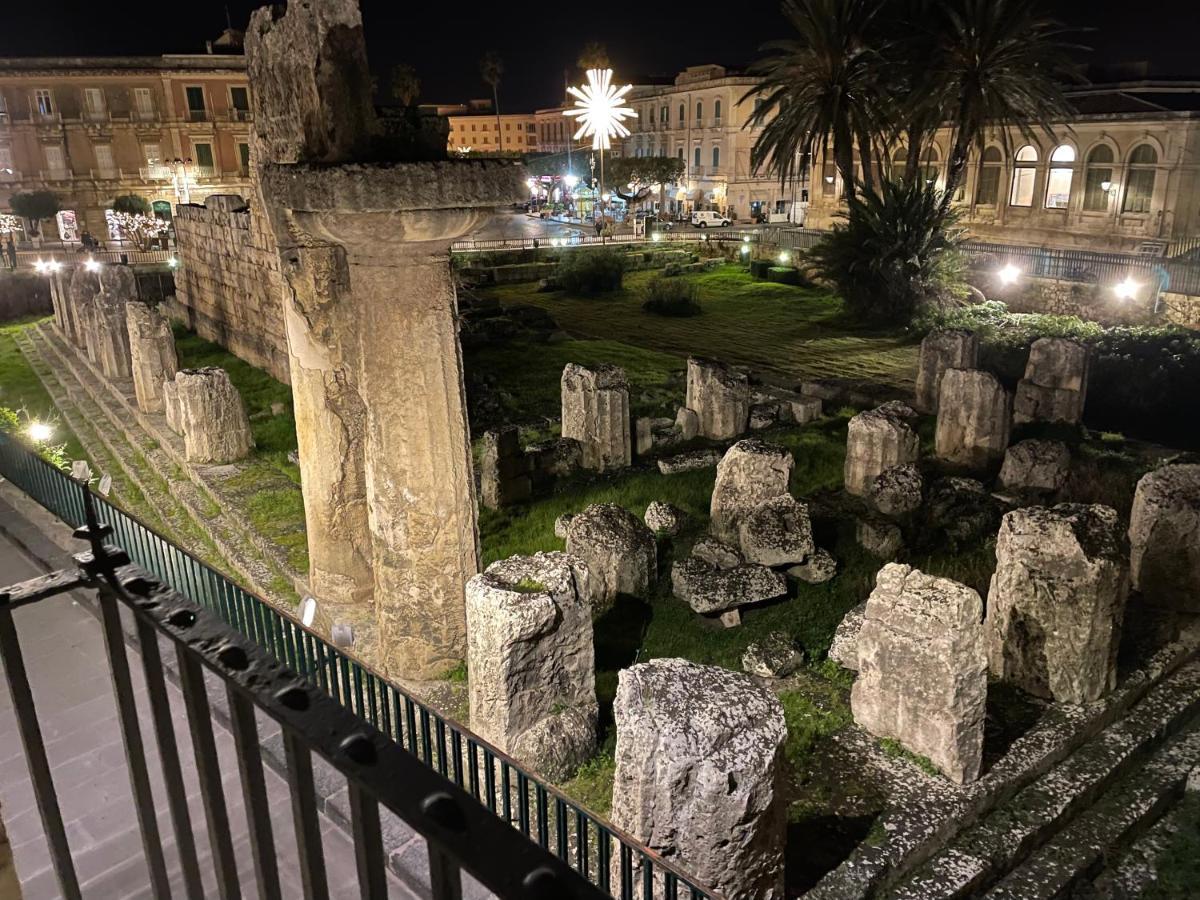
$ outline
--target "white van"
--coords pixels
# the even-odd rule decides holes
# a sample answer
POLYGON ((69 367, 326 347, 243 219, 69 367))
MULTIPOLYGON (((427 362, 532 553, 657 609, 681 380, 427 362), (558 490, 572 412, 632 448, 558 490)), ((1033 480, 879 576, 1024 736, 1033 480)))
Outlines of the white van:
POLYGON ((731 220, 723 216, 715 210, 701 210, 692 212, 690 222, 692 226, 703 228, 711 226, 718 227, 722 227, 732 225, 731 220))

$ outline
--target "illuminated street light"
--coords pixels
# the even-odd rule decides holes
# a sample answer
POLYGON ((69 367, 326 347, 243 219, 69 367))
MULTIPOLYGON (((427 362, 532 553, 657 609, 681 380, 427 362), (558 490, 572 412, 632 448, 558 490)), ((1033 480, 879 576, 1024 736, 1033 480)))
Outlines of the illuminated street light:
POLYGON ((178 259, 172 255, 168 260, 168 265, 172 270, 178 267, 179 263, 178 259))
POLYGON ((35 260, 34 266, 35 270, 38 274, 46 274, 48 270, 48 264, 40 258, 35 260))
POLYGON ((1010 263, 1000 269, 998 273, 998 277, 1002 285, 1012 285, 1017 281, 1021 274, 1021 270, 1016 266, 1010 263))
POLYGON ((618 89, 612 85, 612 70, 595 68, 587 71, 587 84, 580 87, 568 87, 568 93, 575 97, 575 108, 563 111, 565 116, 579 119, 579 128, 573 137, 574 141, 591 136, 593 150, 599 151, 600 173, 599 187, 604 188, 604 150, 611 149, 611 138, 616 137, 628 137, 631 131, 623 124, 623 119, 636 117, 636 112, 625 104, 624 96, 633 88, 628 84, 618 89))
POLYGON ((60 261, 52 259, 47 265, 50 272, 57 272, 62 269, 63 265, 60 261))
POLYGON ((1141 285, 1128 275, 1123 281, 1114 286, 1114 292, 1119 299, 1126 300, 1134 298, 1141 285))
POLYGON ((746 255, 750 252, 750 248, 748 244, 743 244, 740 251, 742 255, 746 255))
POLYGON ((652 234, 652 240, 658 242, 656 241, 661 241, 662 237, 662 233, 657 231, 652 234))
POLYGON ((566 174, 562 180, 568 189, 572 189, 579 183, 579 178, 573 174, 566 174))
POLYGON ((786 264, 790 259, 790 254, 785 251, 780 253, 778 259, 780 263, 786 264))
POLYGON ((36 443, 44 443, 50 440, 53 435, 53 429, 50 425, 36 421, 30 423, 27 428, 27 433, 30 439, 36 443))
POLYGON ((85 268, 88 272, 95 273, 100 270, 100 263, 93 258, 89 257, 85 262, 85 268))

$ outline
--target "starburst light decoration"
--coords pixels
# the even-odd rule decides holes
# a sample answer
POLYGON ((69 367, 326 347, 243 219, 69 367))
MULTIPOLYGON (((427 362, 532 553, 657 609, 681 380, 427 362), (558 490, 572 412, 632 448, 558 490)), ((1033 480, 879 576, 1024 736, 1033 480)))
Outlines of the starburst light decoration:
POLYGON ((575 108, 563 111, 565 116, 577 118, 580 126, 573 139, 591 137, 593 150, 611 150, 611 137, 627 137, 631 133, 622 123, 624 119, 635 117, 635 111, 625 105, 624 97, 631 89, 633 85, 626 85, 618 89, 612 85, 612 69, 588 69, 587 74, 587 84, 579 88, 569 86, 568 91, 575 99, 575 108))

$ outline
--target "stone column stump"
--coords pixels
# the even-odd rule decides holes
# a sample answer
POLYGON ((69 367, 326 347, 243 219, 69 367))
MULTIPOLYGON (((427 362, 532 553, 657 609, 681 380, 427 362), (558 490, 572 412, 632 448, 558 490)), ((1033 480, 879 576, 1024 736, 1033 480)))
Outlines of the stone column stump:
POLYGON ((745 439, 733 445, 725 454, 718 465, 715 483, 710 506, 710 529, 712 534, 727 544, 738 546, 740 542, 739 528, 742 520, 764 502, 788 493, 788 488, 794 460, 790 452, 784 448, 756 439, 745 439))
POLYGON ((949 369, 975 369, 978 365, 979 343, 977 335, 972 332, 961 330, 932 331, 921 343, 914 404, 915 409, 924 413, 936 413, 938 409, 940 386, 943 374, 949 369))
POLYGON ((610 606, 619 594, 645 598, 657 575, 657 545, 654 534, 641 519, 615 503, 592 504, 571 519, 566 533, 566 551, 584 560, 591 575, 592 598, 595 606, 601 609, 610 606))
POLYGON ((528 500, 531 496, 532 486, 530 472, 531 464, 520 444, 517 426, 506 426, 500 429, 490 430, 483 435, 481 443, 480 476, 481 503, 487 508, 494 509, 528 500))
POLYGON ((136 279, 132 269, 126 265, 109 264, 101 267, 99 275, 99 290, 94 299, 93 333, 95 348, 96 362, 105 376, 112 379, 128 380, 132 378, 132 370, 126 309, 128 303, 137 301, 136 279))
POLYGON ((686 408, 693 410, 698 418, 698 434, 713 440, 729 440, 744 434, 748 427, 750 408, 750 393, 748 376, 717 361, 693 357, 688 359, 686 398, 686 408))
POLYGON ((1018 383, 1014 405, 1014 422, 1018 424, 1037 421, 1076 424, 1081 422, 1086 399, 1089 367, 1089 349, 1085 345, 1063 338, 1041 338, 1032 343, 1024 378, 1018 383))
POLYGON ((875 478, 890 468, 916 462, 919 457, 919 437, 906 420, 915 416, 912 410, 902 404, 888 404, 878 408, 859 413, 850 420, 844 469, 844 484, 847 492, 860 497, 869 496, 875 478))
POLYGON ((617 366, 603 365, 591 369, 575 364, 566 364, 561 377, 562 437, 576 439, 581 444, 583 468, 601 472, 628 467, 632 462, 632 446, 628 383, 624 370, 617 366))
POLYGON ((67 294, 67 301, 72 310, 70 318, 73 328, 71 339, 76 346, 85 351, 91 361, 96 361, 94 336, 95 298, 100 289, 98 276, 79 265, 72 274, 67 294))
POLYGON ((1053 507, 1026 507, 1004 515, 996 546, 997 567, 990 584, 985 629, 991 673, 1037 696, 1075 704, 1095 701, 1115 687, 1117 654, 1129 583, 1127 552, 1115 510, 1101 505, 1063 504, 1053 507))
POLYGON ((856 644, 858 677, 852 689, 851 702, 855 722, 876 736, 898 740, 906 749, 930 759, 948 778, 960 784, 976 780, 981 772, 988 670, 983 627, 983 603, 977 591, 949 579, 929 576, 909 566, 891 563, 879 570, 875 588, 867 602, 856 644))
POLYGON ((185 369, 177 373, 174 384, 178 410, 177 414, 185 444, 185 455, 188 461, 205 464, 223 464, 237 461, 248 455, 254 444, 246 411, 241 397, 225 370, 214 366, 197 369, 185 369))
POLYGON ((993 374, 978 370, 948 369, 942 375, 936 427, 936 453, 938 457, 958 466, 975 470, 985 469, 1001 461, 1008 446, 1011 426, 1011 397, 993 374))
POLYGON ((1136 487, 1129 528, 1132 586, 1142 594, 1145 602, 1191 613, 1200 613, 1200 464, 1179 464, 1165 466, 1143 476, 1136 487))
POLYGON ((494 563, 468 582, 466 592, 470 722, 473 731, 554 782, 565 779, 595 752, 597 705, 594 676, 595 667, 588 568, 582 560, 568 554, 555 552, 513 557, 494 563))
MULTIPOLYGON (((616 761, 611 816, 613 823, 724 897, 784 900, 783 855, 786 821, 783 747, 787 732, 780 700, 745 674, 677 659, 659 659, 620 671, 614 709, 616 728, 616 761)), ((640 860, 633 854, 633 884, 642 883, 640 860)), ((653 894, 661 897, 660 883, 653 894)))
POLYGON ((158 308, 141 302, 129 302, 126 307, 131 364, 136 400, 140 410, 150 413, 162 412, 164 408, 163 387, 165 381, 173 380, 178 370, 178 360, 170 322, 158 308))

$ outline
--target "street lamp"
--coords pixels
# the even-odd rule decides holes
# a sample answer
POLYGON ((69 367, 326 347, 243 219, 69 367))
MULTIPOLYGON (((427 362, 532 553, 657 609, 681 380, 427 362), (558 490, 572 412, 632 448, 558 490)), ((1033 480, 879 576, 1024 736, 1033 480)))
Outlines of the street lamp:
POLYGON ((85 262, 85 269, 90 273, 95 273, 99 271, 101 266, 100 263, 90 256, 85 262))
POLYGON ((587 70, 587 84, 580 87, 569 87, 568 92, 575 98, 575 108, 564 110, 564 116, 577 118, 580 126, 573 139, 592 137, 592 149, 600 152, 600 188, 604 183, 604 150, 611 149, 611 137, 628 137, 631 131, 623 125, 623 119, 635 117, 636 112, 625 104, 624 96, 633 88, 628 84, 618 89, 612 85, 612 70, 595 68, 587 70))

